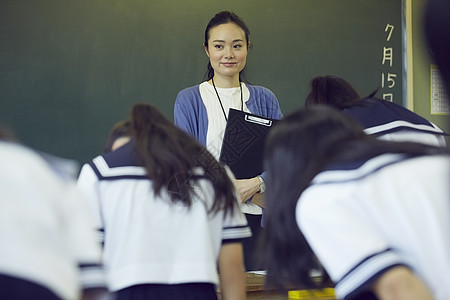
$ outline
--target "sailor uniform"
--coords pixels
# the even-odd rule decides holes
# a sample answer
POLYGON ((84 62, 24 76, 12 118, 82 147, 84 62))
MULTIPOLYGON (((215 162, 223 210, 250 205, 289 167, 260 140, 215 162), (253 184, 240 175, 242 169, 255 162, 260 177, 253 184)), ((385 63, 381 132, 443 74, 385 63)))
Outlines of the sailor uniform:
POLYGON ((0 283, 2 296, 20 297, 12 289, 17 288, 22 296, 30 289, 37 293, 32 295, 32 299, 40 299, 39 292, 46 299, 51 299, 51 293, 55 297, 65 299, 79 299, 81 288, 104 288, 105 284, 101 265, 101 249, 96 239, 92 220, 89 217, 89 209, 81 194, 76 188, 75 183, 62 180, 38 154, 27 148, 10 143, 0 142, 0 182, 1 188, 0 207, 0 283))
POLYGON ((214 191, 210 182, 204 179, 196 182, 196 195, 190 208, 180 203, 174 204, 169 200, 170 194, 163 188, 160 195, 155 195, 152 185, 140 160, 133 141, 113 152, 97 157, 89 163, 84 165, 79 176, 78 185, 88 196, 96 216, 97 227, 104 232, 104 254, 103 258, 110 290, 117 291, 138 284, 165 284, 206 283, 217 284, 217 261, 222 243, 236 242, 251 235, 244 216, 240 211, 237 201, 234 214, 228 214, 224 219, 224 211, 214 214, 207 214, 214 200, 214 191))
POLYGON ((395 154, 384 154, 364 162, 341 166, 319 173, 300 197, 296 210, 297 223, 304 236, 336 285, 337 298, 349 299, 367 290, 370 283, 389 268, 399 265, 406 265, 423 280, 434 294, 435 299, 447 300, 450 293, 450 228, 450 206, 448 185, 450 177, 450 160, 448 156, 422 156, 413 158, 395 154))
POLYGON ((392 141, 404 141, 417 142, 437 146, 445 146, 445 141, 444 136, 448 136, 445 132, 437 126, 431 122, 403 107, 395 103, 388 101, 375 98, 367 98, 360 100, 362 105, 356 105, 343 109, 343 112, 353 117, 360 122, 363 127, 365 132, 370 135, 374 135, 381 139, 392 141))

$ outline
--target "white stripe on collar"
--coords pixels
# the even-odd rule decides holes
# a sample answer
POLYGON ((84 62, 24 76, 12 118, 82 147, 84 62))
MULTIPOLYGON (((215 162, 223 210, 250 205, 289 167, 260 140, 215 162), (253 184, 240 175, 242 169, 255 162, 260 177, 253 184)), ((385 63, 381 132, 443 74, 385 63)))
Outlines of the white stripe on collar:
POLYGON ((99 156, 95 158, 94 157, 93 161, 99 172, 103 177, 126 176, 141 176, 146 175, 146 171, 144 167, 140 166, 131 166, 115 167, 111 168, 106 162, 102 156, 99 156))
POLYGON ((438 134, 442 134, 443 132, 442 130, 438 128, 433 124, 432 123, 433 127, 428 125, 420 124, 415 124, 405 121, 394 121, 389 123, 381 125, 371 127, 364 129, 365 133, 369 135, 378 133, 388 131, 392 129, 399 128, 399 127, 410 128, 422 131, 433 132, 437 133, 438 134))

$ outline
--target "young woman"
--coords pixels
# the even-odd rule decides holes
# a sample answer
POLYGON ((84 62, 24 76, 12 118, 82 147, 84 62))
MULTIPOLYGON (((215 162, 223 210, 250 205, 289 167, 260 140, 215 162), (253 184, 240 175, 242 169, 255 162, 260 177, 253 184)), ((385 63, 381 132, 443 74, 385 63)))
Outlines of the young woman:
POLYGON ((314 77, 311 82, 311 90, 304 105, 323 104, 332 106, 357 119, 363 126, 367 134, 374 135, 381 139, 393 141, 408 141, 419 142, 431 145, 442 146, 446 145, 445 139, 446 133, 436 125, 411 111, 395 103, 380 99, 375 98, 376 91, 367 97, 362 98, 351 84, 342 78, 331 75, 314 77))
POLYGON ((197 142, 184 132, 176 127, 155 108, 144 103, 133 106, 131 117, 133 136, 130 142, 114 151, 97 157, 82 168, 78 182, 90 199, 97 218, 97 226, 104 234, 103 260, 110 290, 117 293, 117 299, 216 299, 217 261, 220 274, 221 291, 224 299, 245 299, 245 280, 241 240, 251 235, 244 216, 240 211, 233 184, 223 167, 197 142))
POLYGON ((269 134, 265 149, 265 165, 269 175, 266 196, 266 218, 268 278, 279 280, 288 279, 293 282, 311 285, 310 272, 318 268, 317 259, 335 284, 338 299, 372 299, 370 295, 375 295, 380 299, 448 299, 450 276, 450 204, 449 200, 450 156, 446 149, 412 142, 388 142, 366 135, 357 121, 328 106, 315 105, 293 113, 274 127, 269 134))
MULTIPOLYGON (((247 84, 243 82, 243 73, 250 44, 249 37, 249 30, 244 22, 234 13, 227 11, 223 11, 216 14, 209 22, 205 31, 204 48, 209 60, 206 79, 203 83, 180 91, 176 99, 174 110, 174 121, 176 125, 193 136, 200 142, 218 159, 220 152, 229 109, 232 108, 274 119, 281 119, 282 115, 277 98, 270 90, 264 87, 247 84)), ((254 241, 257 239, 261 221, 262 207, 252 202, 252 198, 256 193, 264 191, 264 173, 257 177, 240 179, 235 182, 243 204, 242 209, 246 216, 254 234, 253 238, 248 240, 248 244, 244 244, 245 259, 247 269, 258 269, 256 260, 253 256, 254 241)))

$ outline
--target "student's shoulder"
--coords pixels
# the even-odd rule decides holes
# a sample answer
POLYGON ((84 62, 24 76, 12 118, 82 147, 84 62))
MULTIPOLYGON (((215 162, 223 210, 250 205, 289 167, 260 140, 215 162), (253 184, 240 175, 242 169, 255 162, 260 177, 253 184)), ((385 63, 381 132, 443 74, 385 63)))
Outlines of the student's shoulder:
POLYGON ((141 175, 145 175, 145 170, 143 172, 144 164, 136 147, 134 139, 133 138, 130 142, 114 151, 109 152, 105 154, 99 155, 83 166, 83 168, 89 168, 96 174, 99 179, 122 177, 126 175, 133 175, 141 177, 141 175))
POLYGON ((139 157, 141 157, 137 148, 136 141, 133 137, 130 141, 118 149, 96 157, 93 161, 97 160, 101 157, 110 167, 119 168, 117 167, 139 166, 144 166, 143 160, 139 157))
POLYGON ((22 171, 26 173, 32 173, 33 175, 40 174, 52 175, 56 177, 51 167, 48 162, 44 159, 43 155, 36 150, 20 144, 12 142, 4 142, 0 141, 0 164, 3 166, 11 166, 11 168, 14 168, 15 172, 11 173, 8 168, 2 168, 2 171, 7 171, 9 174, 18 174, 22 171))
POLYGON ((411 113, 413 112, 408 109, 398 104, 397 103, 382 99, 373 97, 369 98, 364 98, 359 101, 354 103, 362 102, 361 103, 360 105, 355 105, 355 107, 359 108, 363 107, 368 108, 372 110, 374 109, 390 111, 399 111, 411 113))
POLYGON ((12 159, 16 159, 19 161, 36 161, 40 160, 40 159, 36 152, 25 146, 13 142, 5 141, 0 141, 0 156, 5 162, 12 159))

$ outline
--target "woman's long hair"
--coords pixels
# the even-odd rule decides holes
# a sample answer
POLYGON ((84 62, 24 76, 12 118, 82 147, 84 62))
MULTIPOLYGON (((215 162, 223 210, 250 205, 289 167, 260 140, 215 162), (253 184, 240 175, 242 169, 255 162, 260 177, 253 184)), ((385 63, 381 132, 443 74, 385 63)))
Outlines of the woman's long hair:
POLYGON ((172 203, 181 203, 187 206, 191 206, 196 189, 190 184, 200 179, 207 179, 213 184, 215 201, 209 212, 217 212, 224 209, 226 213, 233 212, 235 200, 233 185, 225 170, 203 146, 163 116, 159 110, 149 104, 137 104, 132 107, 131 122, 138 150, 147 172, 148 177, 152 180, 154 191, 158 195, 164 187, 170 194, 172 203), (197 171, 200 167, 201 173, 197 171))
POLYGON ((406 143, 382 141, 365 134, 357 121, 341 112, 331 107, 323 105, 313 105, 302 109, 288 116, 274 126, 267 138, 264 151, 264 166, 268 174, 265 198, 266 257, 268 277, 271 283, 280 286, 292 284, 299 284, 313 287, 317 285, 311 280, 310 271, 321 268, 311 249, 296 223, 295 210, 300 196, 309 185, 314 177, 329 166, 333 164, 368 159, 384 153, 401 153, 411 156, 429 154, 448 153, 445 149, 414 143, 406 143))

